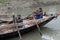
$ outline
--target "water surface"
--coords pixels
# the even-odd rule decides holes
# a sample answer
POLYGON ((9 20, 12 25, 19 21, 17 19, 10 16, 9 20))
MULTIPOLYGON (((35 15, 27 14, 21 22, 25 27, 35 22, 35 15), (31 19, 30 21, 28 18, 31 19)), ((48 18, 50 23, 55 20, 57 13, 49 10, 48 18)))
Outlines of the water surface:
MULTIPOLYGON (((23 40, 60 40, 60 17, 59 15, 57 19, 54 19, 47 24, 42 27, 41 30, 41 31, 43 35, 41 37, 39 34, 37 30, 34 30, 26 34, 25 34, 22 36, 23 40)), ((50 6, 46 6, 42 7, 44 11, 45 11, 50 14, 54 14, 58 12, 60 12, 60 5, 52 5, 50 6)), ((26 11, 26 13, 24 10, 23 15, 27 16, 26 15, 28 14, 35 10, 36 9, 31 9, 30 11, 26 11)), ((15 37, 17 38, 7 39, 10 40, 19 40, 19 37, 15 37)))

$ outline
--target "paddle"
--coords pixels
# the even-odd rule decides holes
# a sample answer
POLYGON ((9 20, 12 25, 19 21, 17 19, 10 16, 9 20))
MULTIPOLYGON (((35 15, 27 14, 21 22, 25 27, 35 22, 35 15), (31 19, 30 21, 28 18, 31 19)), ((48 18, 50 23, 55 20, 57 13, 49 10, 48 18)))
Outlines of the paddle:
POLYGON ((20 31, 18 27, 18 23, 16 22, 16 18, 14 12, 13 15, 13 22, 16 27, 17 31, 18 31, 19 37, 20 39, 18 40, 22 40, 22 35, 21 37, 20 31))
MULTIPOLYGON (((41 31, 38 23, 36 22, 34 23, 36 23, 39 34, 42 36, 42 32, 41 31)), ((34 20, 36 20, 35 17, 34 20)))

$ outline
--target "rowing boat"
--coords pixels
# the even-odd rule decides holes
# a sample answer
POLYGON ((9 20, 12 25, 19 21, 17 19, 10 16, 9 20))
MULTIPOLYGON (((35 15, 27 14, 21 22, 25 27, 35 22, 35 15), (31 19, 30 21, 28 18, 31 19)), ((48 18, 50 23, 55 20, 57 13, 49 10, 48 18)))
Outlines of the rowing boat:
MULTIPOLYGON (((49 15, 51 16, 42 16, 44 17, 38 20, 28 20, 30 21, 24 20, 23 23, 18 23, 18 27, 20 25, 21 26, 22 25, 24 26, 19 28, 19 29, 21 33, 21 35, 25 33, 27 33, 32 30, 36 29, 36 24, 33 22, 38 22, 38 25, 41 26, 45 25, 46 24, 52 20, 52 19, 56 17, 49 15)), ((15 37, 18 36, 18 33, 16 28, 13 23, 8 24, 6 23, 2 23, 0 26, 0 39, 1 39, 5 38, 3 39, 15 37)))

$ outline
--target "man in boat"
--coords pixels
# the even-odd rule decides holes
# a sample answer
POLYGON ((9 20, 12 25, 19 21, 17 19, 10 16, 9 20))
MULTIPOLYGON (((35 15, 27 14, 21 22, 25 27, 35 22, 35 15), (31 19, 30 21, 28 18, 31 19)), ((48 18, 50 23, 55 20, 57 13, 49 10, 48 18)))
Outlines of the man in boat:
POLYGON ((17 21, 18 23, 23 22, 23 18, 22 20, 21 15, 17 15, 17 21))
POLYGON ((43 13, 42 8, 38 8, 40 9, 35 11, 37 12, 33 12, 32 15, 36 22, 40 21, 41 19, 42 17, 43 19, 43 13))
POLYGON ((23 22, 23 18, 22 20, 21 15, 17 15, 17 16, 16 18, 14 14, 13 16, 13 21, 14 25, 16 23, 18 23, 18 28, 22 28, 24 26, 20 23, 23 22))
POLYGON ((19 23, 18 28, 22 28, 23 26, 22 21, 23 23, 23 18, 22 20, 21 15, 17 15, 16 20, 17 23, 19 23))
POLYGON ((46 12, 45 11, 43 16, 48 16, 46 12))
POLYGON ((36 11, 33 16, 34 16, 35 19, 38 19, 42 18, 42 12, 41 14, 40 10, 36 10, 36 11))
POLYGON ((39 8, 39 11, 41 15, 41 18, 43 18, 43 12, 42 8, 39 8))
POLYGON ((34 15, 32 15, 36 18, 34 19, 37 19, 43 18, 43 12, 42 8, 38 8, 40 9, 35 11, 37 12, 33 12, 34 15))
POLYGON ((23 22, 23 18, 22 20, 21 15, 17 15, 17 16, 16 18, 14 14, 13 16, 13 20, 8 22, 8 24, 15 22, 14 23, 16 22, 17 23, 23 22))

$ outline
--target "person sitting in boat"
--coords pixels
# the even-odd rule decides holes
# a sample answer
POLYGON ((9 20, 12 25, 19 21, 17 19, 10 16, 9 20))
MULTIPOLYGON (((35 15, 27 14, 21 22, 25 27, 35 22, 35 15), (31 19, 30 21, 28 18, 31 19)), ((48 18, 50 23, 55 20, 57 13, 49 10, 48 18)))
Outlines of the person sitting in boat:
POLYGON ((44 12, 44 16, 47 16, 46 12, 44 12))
POLYGON ((23 22, 23 18, 22 20, 21 15, 17 15, 17 16, 16 18, 14 14, 13 16, 13 20, 8 22, 8 24, 18 22, 18 23, 23 22))
POLYGON ((23 26, 24 25, 20 22, 23 22, 23 18, 22 20, 21 15, 17 15, 16 20, 17 23, 19 23, 18 28, 22 28, 23 26))
POLYGON ((36 10, 36 12, 34 12, 34 15, 35 19, 40 19, 41 18, 41 14, 39 10, 36 10))
POLYGON ((36 23, 34 22, 37 22, 41 20, 40 18, 41 18, 40 14, 41 15, 39 12, 39 10, 36 10, 36 12, 32 12, 31 18, 28 19, 32 21, 29 23, 34 24, 36 23))
POLYGON ((23 22, 23 18, 22 20, 21 15, 17 15, 17 21, 18 23, 23 22))
POLYGON ((43 12, 42 8, 39 8, 39 11, 41 15, 41 18, 43 18, 43 12))

